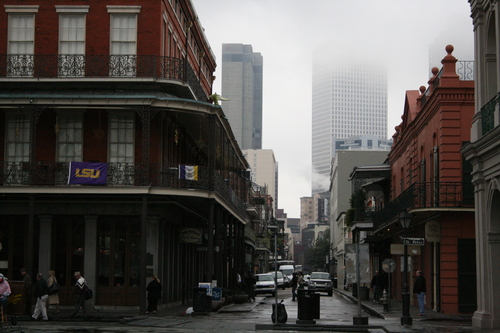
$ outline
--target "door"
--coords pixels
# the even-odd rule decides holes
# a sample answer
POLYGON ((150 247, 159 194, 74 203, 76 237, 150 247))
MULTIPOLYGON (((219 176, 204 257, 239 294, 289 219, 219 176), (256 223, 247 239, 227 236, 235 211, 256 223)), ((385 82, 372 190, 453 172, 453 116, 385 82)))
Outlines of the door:
POLYGON ((475 239, 458 239, 458 291, 459 313, 473 313, 477 308, 476 281, 476 262, 475 239))

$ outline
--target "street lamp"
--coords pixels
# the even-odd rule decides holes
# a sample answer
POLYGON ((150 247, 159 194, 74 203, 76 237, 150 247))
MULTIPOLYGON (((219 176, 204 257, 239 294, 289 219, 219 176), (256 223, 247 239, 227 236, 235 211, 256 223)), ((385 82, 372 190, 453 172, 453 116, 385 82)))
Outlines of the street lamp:
MULTIPOLYGON (((402 301, 402 310, 401 325, 412 325, 412 318, 410 314, 410 295, 408 285, 408 256, 407 245, 403 237, 404 247, 404 267, 403 278, 402 301)), ((399 220, 404 230, 404 237, 407 233, 407 230, 411 224, 412 216, 408 211, 406 207, 403 207, 403 209, 399 216, 399 220)))
POLYGON ((279 230, 277 225, 268 225, 268 230, 272 231, 274 235, 274 283, 275 305, 275 311, 274 323, 278 325, 278 299, 277 280, 277 268, 278 270, 277 263, 277 239, 279 230))

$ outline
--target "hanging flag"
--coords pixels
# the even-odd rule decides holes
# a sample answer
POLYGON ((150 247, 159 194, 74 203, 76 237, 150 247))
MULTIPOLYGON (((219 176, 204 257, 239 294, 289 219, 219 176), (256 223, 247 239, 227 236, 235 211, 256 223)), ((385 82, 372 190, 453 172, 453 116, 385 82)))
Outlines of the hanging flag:
POLYGON ((192 180, 198 181, 198 166, 179 165, 179 179, 192 180))
POLYGON ((69 171, 68 184, 95 185, 106 185, 106 181, 108 169, 108 164, 106 163, 75 162, 70 162, 69 171))

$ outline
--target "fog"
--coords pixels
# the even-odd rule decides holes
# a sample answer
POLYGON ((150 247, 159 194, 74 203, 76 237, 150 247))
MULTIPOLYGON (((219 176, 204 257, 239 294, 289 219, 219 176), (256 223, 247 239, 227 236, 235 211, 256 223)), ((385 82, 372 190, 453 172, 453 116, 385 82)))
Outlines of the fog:
POLYGON ((235 43, 252 44, 254 52, 260 52, 264 58, 263 73, 264 86, 263 99, 263 149, 273 149, 279 165, 279 205, 291 217, 300 217, 300 197, 311 195, 311 77, 313 51, 319 46, 328 44, 342 52, 357 53, 363 60, 381 56, 385 61, 388 69, 388 138, 392 137, 395 128, 401 121, 406 90, 416 90, 422 85, 427 86, 431 67, 441 67, 440 63, 429 64, 430 54, 436 54, 439 60, 446 56, 445 45, 452 44, 455 48, 453 55, 460 60, 473 60, 473 34, 469 3, 465 0, 345 0, 253 0, 249 1, 231 0, 191 0, 194 6, 218 62, 214 91, 221 93, 221 48, 223 43, 235 43))

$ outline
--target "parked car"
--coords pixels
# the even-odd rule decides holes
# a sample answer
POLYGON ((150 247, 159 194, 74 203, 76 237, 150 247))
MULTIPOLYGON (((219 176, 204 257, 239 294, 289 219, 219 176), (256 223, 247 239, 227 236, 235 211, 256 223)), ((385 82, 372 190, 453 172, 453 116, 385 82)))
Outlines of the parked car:
MULTIPOLYGON (((278 288, 282 288, 284 290, 287 284, 288 280, 283 274, 281 271, 276 271, 277 279, 277 284, 278 288)), ((271 274, 273 275, 273 279, 274 277, 275 272, 271 272, 271 274)))
POLYGON ((256 274, 255 276, 256 280, 255 289, 255 294, 270 294, 275 297, 275 290, 274 275, 271 273, 266 273, 264 274, 256 274))
POLYGON ((332 296, 333 292, 333 283, 330 274, 326 272, 312 272, 309 279, 308 288, 309 290, 313 290, 321 292, 327 292, 328 296, 332 296))

